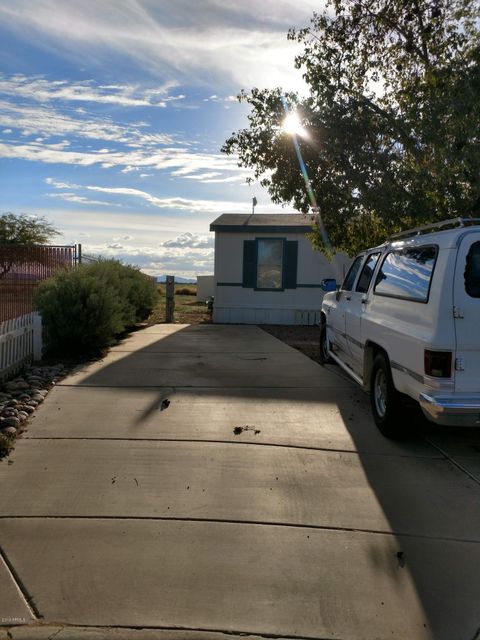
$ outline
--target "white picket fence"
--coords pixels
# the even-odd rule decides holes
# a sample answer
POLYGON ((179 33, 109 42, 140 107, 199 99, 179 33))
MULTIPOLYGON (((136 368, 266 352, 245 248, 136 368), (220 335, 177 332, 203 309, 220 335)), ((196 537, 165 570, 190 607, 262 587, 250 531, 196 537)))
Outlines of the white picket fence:
POLYGON ((25 363, 30 360, 40 360, 42 353, 42 327, 41 318, 38 313, 30 313, 4 322, 0 322, 0 381, 20 370, 25 363))

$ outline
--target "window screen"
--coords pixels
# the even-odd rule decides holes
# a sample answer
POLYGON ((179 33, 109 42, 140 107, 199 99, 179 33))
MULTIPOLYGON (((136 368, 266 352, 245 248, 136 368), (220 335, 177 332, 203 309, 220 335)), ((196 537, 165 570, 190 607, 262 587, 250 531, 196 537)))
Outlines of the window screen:
POLYGON ((283 246, 284 244, 282 239, 258 239, 257 269, 257 289, 282 289, 283 260, 283 246))
POLYGON ((465 288, 468 295, 475 298, 480 298, 480 242, 476 242, 471 245, 466 261, 465 276, 465 288))
POLYGON ((437 246, 422 246, 409 248, 388 253, 377 276, 374 290, 376 294, 387 296, 409 299, 420 302, 427 302, 429 293, 430 285, 437 254, 437 246))
POLYGON ((370 255, 367 260, 363 268, 357 284, 356 291, 364 293, 367 292, 380 254, 376 253, 370 255))

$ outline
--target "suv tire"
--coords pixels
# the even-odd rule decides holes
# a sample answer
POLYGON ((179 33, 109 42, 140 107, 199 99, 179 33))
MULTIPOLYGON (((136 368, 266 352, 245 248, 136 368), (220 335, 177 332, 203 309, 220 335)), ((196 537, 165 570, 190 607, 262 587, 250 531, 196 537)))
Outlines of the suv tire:
POLYGON ((326 323, 322 322, 320 326, 320 337, 319 341, 320 349, 320 361, 322 365, 334 363, 332 359, 328 354, 328 343, 326 327, 326 323))
POLYGON ((372 369, 370 383, 370 392, 371 406, 375 422, 377 426, 383 435, 389 438, 397 439, 403 436, 407 435, 407 428, 402 428, 402 410, 401 395, 394 387, 390 366, 387 356, 383 353, 380 353, 375 357, 372 369))

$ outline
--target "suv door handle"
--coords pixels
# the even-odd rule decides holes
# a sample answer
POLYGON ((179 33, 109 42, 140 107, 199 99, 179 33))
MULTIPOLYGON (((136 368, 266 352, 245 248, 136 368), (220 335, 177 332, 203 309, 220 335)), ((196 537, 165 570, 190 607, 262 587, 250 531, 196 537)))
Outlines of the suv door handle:
POLYGON ((345 298, 345 300, 349 301, 351 300, 351 296, 350 295, 346 295, 345 298))
POLYGON ((361 301, 362 304, 367 305, 369 302, 368 298, 364 297, 366 298, 362 298, 361 301))

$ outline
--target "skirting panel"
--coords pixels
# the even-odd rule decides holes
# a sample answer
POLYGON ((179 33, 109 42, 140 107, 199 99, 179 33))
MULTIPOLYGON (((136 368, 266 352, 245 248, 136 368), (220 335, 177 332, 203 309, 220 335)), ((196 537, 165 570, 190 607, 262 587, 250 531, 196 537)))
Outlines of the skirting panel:
POLYGON ((273 309, 257 308, 240 308, 214 307, 213 319, 215 323, 230 324, 267 324, 290 325, 314 325, 319 323, 320 319, 320 310, 273 309))

